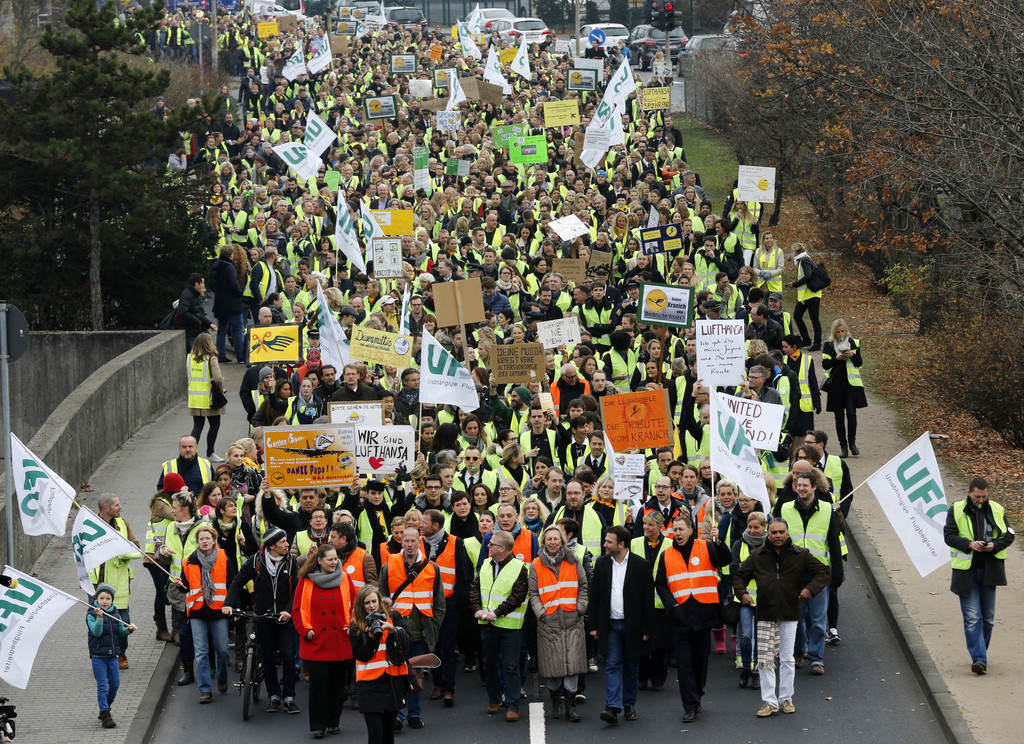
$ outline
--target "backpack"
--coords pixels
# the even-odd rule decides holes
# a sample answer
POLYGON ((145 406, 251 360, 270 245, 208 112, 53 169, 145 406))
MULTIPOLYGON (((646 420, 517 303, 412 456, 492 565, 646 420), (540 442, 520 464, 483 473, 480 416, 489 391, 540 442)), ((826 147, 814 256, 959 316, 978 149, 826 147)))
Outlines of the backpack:
POLYGON ((817 292, 829 287, 831 283, 831 279, 824 263, 820 262, 816 264, 812 264, 812 269, 809 275, 805 286, 812 291, 817 292))

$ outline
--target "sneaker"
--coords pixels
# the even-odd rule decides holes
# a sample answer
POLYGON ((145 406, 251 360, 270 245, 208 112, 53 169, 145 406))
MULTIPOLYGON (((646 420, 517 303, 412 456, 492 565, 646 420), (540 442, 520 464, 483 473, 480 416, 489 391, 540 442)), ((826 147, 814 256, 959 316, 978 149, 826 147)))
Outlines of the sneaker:
POLYGON ((326 729, 320 729, 322 730, 317 730, 313 732, 313 738, 318 740, 323 739, 326 735, 326 729))
POLYGON ((773 715, 778 712, 777 708, 768 703, 764 703, 760 709, 756 713, 757 717, 769 717, 773 715))
POLYGON ((520 699, 528 699, 528 694, 524 687, 522 687, 520 693, 520 699))
POLYGON ((274 713, 282 711, 282 700, 278 697, 274 697, 270 698, 268 706, 266 712, 270 713, 274 713))
POLYGON ((211 464, 221 464, 226 462, 225 458, 216 453, 208 456, 207 458, 211 464))
POLYGON ((581 692, 577 692, 574 699, 576 704, 585 704, 587 700, 586 695, 581 692))
POLYGON ((791 700, 782 701, 780 708, 781 712, 785 714, 791 714, 796 712, 795 707, 791 700))
POLYGON ((211 692, 204 692, 200 694, 199 699, 199 704, 208 704, 212 702, 213 697, 211 692))
POLYGON ((824 665, 821 663, 816 663, 811 666, 810 673, 817 676, 824 675, 825 671, 824 665))
POLYGON ((284 701, 284 709, 286 713, 293 714, 297 714, 301 712, 293 699, 288 699, 284 701))
POLYGON ((478 671, 478 665, 475 663, 466 663, 463 669, 463 673, 469 673, 478 671))
POLYGON ((420 729, 424 728, 424 723, 423 719, 419 716, 411 716, 408 720, 408 725, 413 729, 420 729))
POLYGON ((826 642, 831 645, 836 645, 840 644, 842 639, 838 633, 837 628, 829 628, 827 632, 826 642))
POLYGON ((987 667, 985 663, 981 662, 974 662, 971 666, 971 671, 977 675, 983 675, 987 673, 987 667))
POLYGON ((735 669, 740 670, 744 669, 741 655, 737 654, 735 658, 734 667, 735 669))
POLYGON ((595 657, 588 658, 588 671, 595 674, 598 670, 598 666, 597 661, 595 657))

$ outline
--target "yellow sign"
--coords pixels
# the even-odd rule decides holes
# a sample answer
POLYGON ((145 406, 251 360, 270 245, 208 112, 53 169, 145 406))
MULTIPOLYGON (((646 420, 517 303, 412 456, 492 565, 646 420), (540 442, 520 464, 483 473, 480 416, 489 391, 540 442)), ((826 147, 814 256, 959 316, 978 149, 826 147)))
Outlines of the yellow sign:
POLYGON ((563 101, 548 101, 543 104, 544 122, 544 127, 572 126, 580 124, 579 111, 579 103, 578 99, 563 101))
POLYGON ((279 35, 278 23, 275 21, 270 21, 266 22, 261 22, 257 24, 257 29, 259 39, 264 39, 279 35))
POLYGON ((267 428, 264 438, 264 450, 267 478, 271 486, 277 488, 298 488, 351 484, 356 478, 356 471, 351 428, 331 425, 310 425, 306 426, 267 428))
POLYGON ((510 48, 508 49, 504 49, 499 52, 499 56, 501 63, 504 67, 508 67, 518 52, 518 48, 510 48))
POLYGON ((350 344, 350 356, 354 359, 371 363, 381 364, 398 368, 406 368, 410 366, 412 351, 412 337, 401 335, 359 326, 354 326, 351 331, 350 344))
POLYGON ((441 61, 443 53, 443 46, 435 44, 430 47, 430 59, 434 61, 441 61))
POLYGON ((247 329, 247 362, 253 365, 275 363, 297 364, 302 361, 303 356, 301 326, 294 324, 281 324, 283 325, 257 326, 247 329))
POLYGON ((659 87, 655 88, 643 88, 642 95, 643 110, 658 110, 670 108, 671 90, 667 87, 659 87))
POLYGON ((413 210, 371 210, 372 215, 386 236, 413 235, 413 210))

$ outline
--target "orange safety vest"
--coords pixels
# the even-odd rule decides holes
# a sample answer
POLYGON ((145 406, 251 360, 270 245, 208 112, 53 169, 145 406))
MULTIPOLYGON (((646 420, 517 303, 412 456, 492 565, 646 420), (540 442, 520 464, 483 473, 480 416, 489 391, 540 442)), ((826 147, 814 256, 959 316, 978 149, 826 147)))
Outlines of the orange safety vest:
MULTIPOLYGON (((390 552, 387 547, 388 543, 387 541, 380 545, 380 558, 379 565, 382 566, 387 563, 392 554, 390 552)), ((421 536, 421 544, 420 548, 425 557, 427 554, 425 541, 421 536)), ((393 555, 398 555, 400 551, 399 552, 393 555)))
MULTIPOLYGON (((312 593, 315 585, 312 580, 306 579, 303 585, 300 603, 300 621, 304 629, 308 631, 313 629, 310 623, 312 616, 311 607, 312 593)), ((351 592, 349 582, 343 580, 339 585, 342 595, 343 614, 342 619, 342 627, 347 628, 350 622, 350 610, 353 598, 351 592)))
POLYGON ((531 537, 533 533, 526 529, 522 529, 516 538, 512 550, 514 557, 520 560, 530 562, 533 558, 531 537))
POLYGON ((357 547, 345 562, 344 567, 345 573, 348 574, 356 591, 362 588, 365 583, 364 566, 364 560, 366 553, 364 549, 357 547))
MULTIPOLYGON (((677 516, 681 513, 681 509, 677 506, 670 517, 661 528, 661 532, 664 537, 671 539, 672 531, 672 524, 677 516)), ((660 509, 654 509, 644 506, 642 516, 642 518, 656 511, 663 514, 660 509)))
MULTIPOLYGON (((202 585, 202 571, 200 566, 188 560, 183 569, 183 573, 187 581, 189 588, 186 598, 186 610, 188 615, 197 610, 201 609, 205 604, 202 585)), ((214 589, 213 598, 209 605, 211 610, 220 610, 224 605, 227 594, 227 556, 225 551, 220 549, 211 574, 214 589)))
POLYGON ((400 554, 389 557, 388 564, 388 589, 393 601, 394 609, 404 617, 410 616, 414 608, 418 609, 422 614, 428 617, 433 617, 433 594, 434 580, 437 573, 437 566, 432 562, 428 561, 425 567, 396 599, 393 594, 406 579, 406 573, 404 565, 404 557, 400 554))
POLYGON ((706 540, 694 540, 689 561, 673 546, 665 550, 664 556, 668 585, 677 605, 682 604, 692 597, 702 604, 718 604, 718 570, 712 565, 708 552, 706 540))
POLYGON ((453 535, 449 534, 445 549, 433 560, 441 576, 445 597, 449 598, 454 592, 456 577, 455 551, 457 538, 453 535))
POLYGON ((357 658, 355 663, 356 669, 356 682, 370 681, 378 678, 385 673, 395 677, 405 677, 408 673, 408 667, 404 662, 400 665, 394 665, 389 662, 387 656, 386 644, 390 631, 385 630, 379 641, 378 647, 368 662, 360 662, 357 658))
POLYGON ((577 611, 578 577, 574 564, 562 560, 557 577, 552 569, 544 563, 539 557, 532 562, 537 578, 538 592, 540 600, 545 609, 545 613, 548 617, 561 609, 567 612, 573 612, 577 611))
POLYGON ((694 521, 694 530, 696 533, 695 539, 706 539, 702 534, 702 527, 705 516, 705 508, 710 500, 704 502, 698 511, 694 521))

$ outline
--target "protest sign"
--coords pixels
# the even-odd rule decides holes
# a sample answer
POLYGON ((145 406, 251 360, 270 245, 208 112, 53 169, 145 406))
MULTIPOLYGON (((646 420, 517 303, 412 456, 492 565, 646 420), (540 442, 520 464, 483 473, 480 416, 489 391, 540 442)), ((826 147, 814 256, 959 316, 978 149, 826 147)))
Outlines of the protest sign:
POLYGON ((410 426, 396 426, 391 425, 378 427, 355 427, 355 458, 357 475, 375 476, 395 473, 399 465, 404 465, 408 468, 415 459, 415 430, 410 426))
POLYGON ((495 147, 502 149, 508 149, 512 141, 520 137, 526 137, 528 133, 528 128, 526 124, 520 125, 506 125, 498 126, 493 128, 495 147))
POLYGON ((744 381, 745 365, 745 329, 743 320, 716 320, 704 319, 696 321, 696 333, 697 377, 702 380, 705 387, 739 385, 744 381))
POLYGON ((579 99, 570 99, 563 101, 547 101, 543 104, 544 124, 545 127, 572 126, 580 124, 579 109, 579 99))
POLYGON ((567 89, 578 91, 596 91, 598 88, 598 71, 590 69, 576 68, 571 68, 568 72, 568 80, 567 89))
POLYGON ((334 425, 309 425, 305 426, 267 428, 264 437, 264 450, 267 478, 273 488, 295 488, 349 484, 356 478, 355 459, 353 453, 342 446, 344 439, 351 440, 351 433, 342 431, 342 427, 334 425))
POLYGON ((411 337, 373 329, 368 327, 358 326, 353 326, 351 330, 350 347, 349 353, 353 359, 400 368, 405 368, 410 366, 412 348, 412 341, 411 337))
POLYGON ((672 445, 672 422, 670 414, 668 395, 666 389, 655 389, 602 397, 601 404, 604 429, 615 452, 672 445))
POLYGON ((581 236, 589 233, 590 227, 574 214, 571 214, 554 220, 550 223, 550 227, 555 231, 562 240, 569 241, 581 236))
POLYGON ((502 105, 505 99, 505 95, 502 86, 491 83, 472 77, 463 77, 458 80, 463 87, 468 98, 472 100, 482 101, 494 105, 502 105))
POLYGON ((771 167, 747 166, 741 165, 738 170, 737 200, 746 201, 771 203, 775 201, 776 168, 771 167))
POLYGON ((652 60, 651 65, 652 77, 656 77, 663 78, 668 77, 671 73, 671 68, 668 60, 652 60))
POLYGON ((782 404, 771 404, 724 394, 720 398, 731 414, 737 417, 753 446, 757 449, 774 451, 778 449, 785 408, 782 404))
POLYGON ((510 143, 510 159, 513 164, 547 163, 548 157, 546 135, 535 135, 520 138, 510 143))
POLYGON ((433 73, 433 84, 435 88, 448 88, 452 78, 457 76, 457 72, 456 68, 436 68, 433 73))
POLYGON ((652 88, 642 88, 642 104, 643 110, 649 111, 666 109, 670 108, 671 102, 671 89, 668 87, 656 87, 652 88))
POLYGON ((437 129, 440 131, 459 131, 462 127, 461 112, 457 110, 440 110, 436 112, 437 122, 437 129))
POLYGON ((434 282, 433 287, 435 314, 439 327, 456 326, 460 324, 458 309, 460 303, 462 308, 462 323, 476 323, 485 321, 485 312, 483 304, 481 282, 480 278, 471 278, 452 282, 434 282))
POLYGON ((548 411, 554 411, 556 410, 551 393, 547 392, 542 392, 537 394, 538 400, 541 410, 548 411))
POLYGON ((302 326, 295 324, 268 325, 249 327, 246 332, 246 356, 248 365, 260 365, 273 363, 296 364, 302 361, 303 357, 302 345, 303 341, 302 326))
POLYGON ((376 279, 385 279, 403 277, 402 246, 400 237, 372 238, 373 260, 373 274, 376 279))
POLYGON ((612 457, 615 477, 617 481, 620 478, 644 478, 646 467, 646 457, 641 454, 627 454, 615 453, 612 457))
POLYGON ((574 57, 572 64, 572 68, 593 70, 598 73, 603 73, 605 60, 600 58, 594 59, 582 57, 574 57))
POLYGON ((370 120, 393 118, 397 117, 398 105, 397 100, 397 96, 393 95, 388 96, 372 97, 365 99, 364 105, 366 116, 370 120))
POLYGON ((409 81, 409 88, 412 95, 417 98, 427 98, 433 96, 433 89, 432 82, 427 79, 415 79, 409 81))
POLYGON ((641 323, 686 328, 693 324, 693 289, 688 287, 643 283, 638 304, 638 318, 641 323))
POLYGON ((370 210, 374 220, 381 229, 384 235, 390 236, 413 235, 413 210, 409 210, 370 210))
POLYGON ((574 316, 569 316, 560 319, 538 322, 537 327, 538 340, 545 349, 551 349, 570 344, 578 344, 581 340, 581 333, 578 319, 574 316))
POLYGON ((438 44, 432 44, 430 48, 430 59, 434 62, 441 61, 443 54, 443 47, 438 44))
POLYGON ((552 271, 556 273, 561 273, 567 281, 578 284, 584 282, 586 278, 586 260, 582 258, 554 258, 552 264, 552 271))
POLYGON ((330 423, 334 424, 352 426, 383 426, 382 402, 378 401, 362 401, 340 402, 329 401, 327 405, 327 411, 330 423))
POLYGON ((287 15, 285 16, 279 16, 277 22, 282 33, 292 33, 298 30, 298 22, 296 17, 292 15, 287 15))
POLYGON ((592 250, 588 261, 587 270, 588 275, 594 274, 598 268, 607 268, 610 274, 613 260, 613 253, 609 251, 592 250))
POLYGON ((257 34, 260 39, 265 39, 279 35, 279 27, 277 21, 268 21, 266 22, 261 22, 257 24, 257 34))
POLYGON ((508 67, 518 52, 518 47, 512 47, 498 51, 499 58, 503 67, 508 67))
MULTIPOLYGON (((647 227, 640 229, 641 248, 644 254, 649 255, 669 251, 677 251, 683 249, 682 238, 683 234, 681 224, 671 223, 666 225, 647 227)), ((657 210, 652 210, 652 215, 658 215, 657 210)))
POLYGON ((529 382, 538 382, 544 377, 546 370, 546 361, 543 344, 538 343, 499 344, 491 347, 490 353, 491 381, 497 383, 525 384, 529 382))
POLYGON ((632 477, 620 477, 617 473, 614 478, 614 483, 613 500, 623 502, 632 502, 643 501, 644 496, 643 491, 643 479, 632 477))

